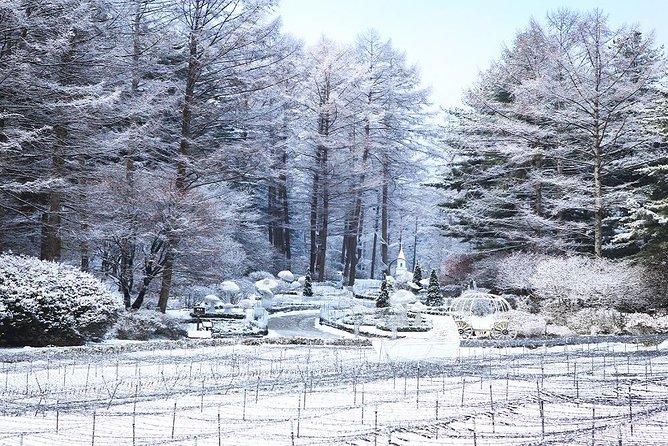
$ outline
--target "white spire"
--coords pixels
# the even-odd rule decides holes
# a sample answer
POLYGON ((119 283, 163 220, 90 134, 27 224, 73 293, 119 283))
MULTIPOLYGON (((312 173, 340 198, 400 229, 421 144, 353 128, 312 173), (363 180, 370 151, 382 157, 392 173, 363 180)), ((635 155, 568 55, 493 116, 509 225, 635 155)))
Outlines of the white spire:
POLYGON ((402 246, 400 246, 400 251, 398 255, 398 259, 404 260, 405 262, 406 258, 402 246))
POLYGON ((400 245, 400 250, 397 259, 397 264, 395 272, 395 276, 399 277, 403 275, 407 272, 406 264, 406 260, 402 245, 400 245))

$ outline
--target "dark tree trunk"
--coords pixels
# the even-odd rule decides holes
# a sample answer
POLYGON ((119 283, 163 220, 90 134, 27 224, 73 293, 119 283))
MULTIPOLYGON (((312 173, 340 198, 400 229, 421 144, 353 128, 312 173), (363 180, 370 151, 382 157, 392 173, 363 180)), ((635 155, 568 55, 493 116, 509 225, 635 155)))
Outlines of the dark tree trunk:
MULTIPOLYGON (((60 234, 61 226, 62 200, 62 192, 58 190, 50 190, 47 195, 47 203, 48 209, 42 215, 41 243, 40 258, 44 260, 57 261, 61 259, 62 241, 60 234)), ((52 162, 53 176, 56 178, 62 178, 64 174, 64 148, 68 135, 68 130, 65 124, 54 127, 54 131, 55 139, 52 156, 52 162)))
POLYGON ((329 180, 327 172, 328 160, 327 146, 323 146, 320 151, 322 155, 321 161, 323 174, 322 179, 322 210, 320 222, 318 244, 318 254, 317 258, 318 276, 318 281, 322 282, 325 278, 326 256, 328 235, 329 213, 329 180))
POLYGON ((386 275, 390 275, 389 266, 388 250, 389 240, 389 211, 388 207, 389 199, 389 174, 387 165, 384 165, 382 190, 381 205, 381 262, 386 275))

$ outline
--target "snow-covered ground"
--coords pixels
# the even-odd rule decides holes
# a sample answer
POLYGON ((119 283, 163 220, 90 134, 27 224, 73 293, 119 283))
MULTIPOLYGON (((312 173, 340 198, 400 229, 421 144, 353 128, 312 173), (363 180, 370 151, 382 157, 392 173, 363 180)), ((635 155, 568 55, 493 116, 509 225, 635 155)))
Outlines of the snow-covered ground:
POLYGON ((515 347, 509 348, 461 347, 453 358, 427 362, 388 362, 373 347, 318 345, 227 345, 204 347, 197 341, 162 345, 153 351, 116 346, 81 349, 22 349, 0 350, 0 445, 145 445, 152 444, 207 445, 298 445, 353 444, 437 445, 584 444, 664 445, 668 443, 668 350, 656 345, 606 343, 535 348, 515 347))

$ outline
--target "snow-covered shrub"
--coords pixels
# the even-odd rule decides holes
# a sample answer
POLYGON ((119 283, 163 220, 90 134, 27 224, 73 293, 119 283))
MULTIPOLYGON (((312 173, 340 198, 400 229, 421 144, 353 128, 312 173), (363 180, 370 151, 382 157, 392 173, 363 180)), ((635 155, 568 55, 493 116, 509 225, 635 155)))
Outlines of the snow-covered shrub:
POLYGON ((624 316, 618 311, 613 309, 591 308, 585 308, 567 318, 567 327, 571 329, 578 334, 592 335, 599 334, 620 334, 624 326, 624 316))
POLYGON ((96 278, 75 268, 60 263, 41 261, 37 258, 0 254, 0 345, 12 345, 16 346, 79 345, 87 341, 102 338, 116 319, 119 306, 108 289, 96 278))
POLYGON ((532 279, 536 272, 538 265, 543 261, 548 260, 547 256, 536 254, 515 253, 503 258, 498 262, 497 267, 496 285, 501 289, 515 291, 523 290, 530 291, 533 287, 533 283, 532 279))
POLYGON ((274 275, 266 271, 255 271, 248 274, 248 279, 252 281, 252 282, 256 282, 265 279, 275 279, 274 275))
POLYGON ((546 328, 546 336, 565 337, 574 336, 576 333, 568 327, 561 325, 548 324, 546 328))
POLYGON ((654 317, 648 314, 640 313, 633 313, 625 315, 624 332, 633 335, 662 334, 668 333, 668 316, 654 317))
MULTIPOLYGON (((543 311, 549 311, 557 322, 563 323, 565 317, 583 308, 615 308, 621 311, 631 311, 645 309, 649 303, 651 287, 646 279, 647 274, 643 267, 626 262, 580 256, 560 257, 552 257, 541 255, 516 253, 498 262, 497 286, 504 289, 523 290, 531 293, 534 299, 542 301, 543 311)), ((535 303, 532 299, 528 304, 535 303)))
POLYGON ((523 311, 511 310, 508 315, 511 327, 517 331, 518 336, 525 337, 532 337, 544 335, 546 331, 547 324, 545 318, 541 316, 523 311))
POLYGON ((217 287, 222 300, 227 303, 236 303, 236 302, 241 291, 241 289, 239 285, 233 281, 227 280, 220 283, 217 287))
POLYGON ((183 338, 187 336, 186 330, 180 325, 176 319, 157 311, 149 310, 131 310, 121 314, 114 328, 114 336, 119 339, 131 340, 171 339, 173 340, 183 338))
POLYGON ((284 271, 280 271, 277 275, 277 277, 286 282, 292 282, 296 279, 294 275, 291 271, 287 270, 282 270, 284 271))

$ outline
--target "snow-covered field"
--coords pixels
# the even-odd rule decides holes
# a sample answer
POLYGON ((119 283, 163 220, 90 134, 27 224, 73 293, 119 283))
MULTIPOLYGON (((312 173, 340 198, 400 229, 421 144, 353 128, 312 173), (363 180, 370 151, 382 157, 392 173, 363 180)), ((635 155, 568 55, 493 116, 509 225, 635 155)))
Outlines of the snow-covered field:
POLYGON ((461 348, 455 358, 437 362, 413 362, 387 363, 373 347, 320 345, 229 345, 203 347, 195 341, 184 344, 160 344, 152 350, 124 351, 120 348, 0 350, 0 443, 4 445, 130 445, 134 444, 227 445, 318 445, 329 444, 374 445, 464 444, 473 445, 547 444, 624 444, 651 445, 668 444, 668 350, 656 345, 606 343, 538 348, 461 348))

